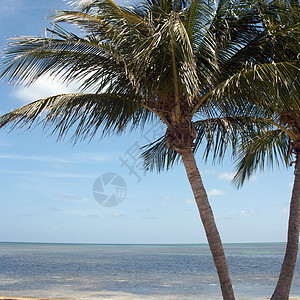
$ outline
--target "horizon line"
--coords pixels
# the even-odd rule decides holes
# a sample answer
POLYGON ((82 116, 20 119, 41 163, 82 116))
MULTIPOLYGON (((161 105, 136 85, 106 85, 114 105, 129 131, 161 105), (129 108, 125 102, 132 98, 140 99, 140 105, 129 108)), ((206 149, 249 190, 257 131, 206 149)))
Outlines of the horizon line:
MULTIPOLYGON (((49 242, 27 241, 0 241, 0 245, 1 243, 14 244, 47 244, 68 245, 100 245, 98 246, 105 245, 125 245, 123 246, 129 245, 127 246, 134 245, 150 245, 148 246, 155 245, 169 246, 182 245, 204 245, 209 246, 208 243, 104 243, 82 242, 49 242)), ((221 243, 224 245, 233 244, 284 244, 287 242, 285 241, 271 241, 273 242, 268 241, 262 242, 263 241, 259 241, 257 242, 225 242, 221 243)))

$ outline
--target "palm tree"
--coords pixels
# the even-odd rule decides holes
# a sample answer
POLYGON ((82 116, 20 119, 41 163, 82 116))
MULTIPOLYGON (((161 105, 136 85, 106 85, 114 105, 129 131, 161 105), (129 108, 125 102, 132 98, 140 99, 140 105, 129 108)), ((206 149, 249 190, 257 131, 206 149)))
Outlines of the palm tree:
MULTIPOLYGON (((289 298, 290 289, 295 269, 298 251, 300 223, 300 125, 299 94, 297 107, 283 111, 278 109, 274 113, 274 118, 266 118, 262 120, 267 124, 262 131, 253 132, 249 135, 243 137, 240 144, 240 148, 237 155, 237 171, 234 180, 238 186, 242 185, 246 179, 250 177, 258 169, 263 170, 267 165, 270 166, 283 164, 286 167, 294 165, 294 173, 295 177, 290 205, 290 207, 287 242, 285 255, 276 287, 271 299, 274 300, 280 299, 284 300, 289 298)), ((296 83, 299 88, 299 74, 296 83)))
POLYGON ((276 97, 273 102, 268 102, 269 107, 268 112, 264 111, 264 117, 252 119, 259 123, 261 120, 263 125, 259 130, 253 130, 250 134, 245 136, 241 139, 237 159, 237 172, 234 179, 238 186, 242 185, 246 179, 250 177, 256 169, 264 169, 266 165, 280 165, 282 162, 285 167, 294 165, 294 173, 295 177, 290 205, 290 209, 287 242, 285 255, 277 284, 271 299, 274 300, 288 300, 296 263, 298 250, 300 223, 300 108, 300 70, 299 66, 300 6, 298 1, 276 1, 276 6, 272 13, 267 16, 265 25, 269 30, 273 30, 273 49, 275 49, 273 56, 274 65, 282 60, 289 61, 298 61, 298 67, 294 69, 291 65, 289 72, 292 69, 293 76, 287 76, 285 80, 286 84, 277 86, 276 97), (278 28, 282 29, 293 28, 288 34, 280 34, 278 28), (287 101, 282 102, 282 99, 287 99, 287 101), (288 43, 289 47, 285 47, 288 43))
POLYGON ((283 119, 279 118, 274 122, 274 126, 270 126, 264 131, 254 133, 243 139, 237 161, 237 172, 233 180, 240 186, 244 180, 252 175, 256 168, 264 169, 266 164, 270 165, 283 163, 287 167, 295 163, 295 177, 293 190, 290 205, 290 213, 289 220, 288 237, 285 256, 276 288, 271 299, 280 299, 284 300, 289 298, 289 294, 297 258, 299 237, 300 219, 300 158, 299 137, 296 138, 295 133, 300 130, 299 116, 298 112, 298 119, 297 123, 284 123, 283 119), (295 161, 291 161, 293 156, 295 156, 295 161))
MULTIPOLYGON (((62 139, 74 127, 72 138, 76 142, 81 139, 92 138, 100 131, 103 135, 111 133, 122 133, 128 128, 144 127, 156 120, 163 122, 167 128, 165 136, 151 145, 145 157, 149 169, 155 164, 158 168, 171 166, 175 158, 181 158, 193 191, 218 274, 224 299, 234 299, 234 294, 221 240, 194 156, 199 144, 204 136, 221 143, 215 152, 221 156, 228 143, 235 144, 241 128, 248 130, 252 127, 243 119, 227 117, 227 112, 234 112, 236 103, 246 103, 250 98, 257 103, 261 103, 261 95, 269 99, 268 86, 276 79, 282 83, 281 72, 265 73, 266 69, 282 71, 283 66, 270 63, 267 37, 271 35, 262 27, 258 2, 221 0, 217 2, 209 0, 147 0, 134 6, 118 6, 111 0, 74 1, 75 9, 67 11, 55 11, 52 16, 53 28, 47 30, 49 37, 23 37, 11 39, 6 48, 1 66, 1 77, 6 77, 11 84, 31 84, 44 75, 56 76, 66 82, 79 81, 83 92, 88 90, 93 92, 58 95, 38 100, 6 114, 0 118, 0 127, 9 126, 13 129, 25 126, 34 126, 41 123, 62 139), (80 33, 72 33, 60 27, 58 23, 69 23, 80 29, 80 33), (267 83, 260 79, 267 76, 267 83), (204 122, 208 117, 212 122, 204 122), (261 63, 258 68, 254 63, 261 63)), ((213 142, 208 144, 207 151, 214 147, 213 142)))

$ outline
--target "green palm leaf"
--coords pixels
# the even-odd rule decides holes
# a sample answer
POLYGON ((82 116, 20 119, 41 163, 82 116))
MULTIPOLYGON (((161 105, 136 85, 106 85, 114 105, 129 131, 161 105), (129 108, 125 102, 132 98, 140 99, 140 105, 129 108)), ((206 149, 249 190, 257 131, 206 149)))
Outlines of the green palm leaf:
POLYGON ((273 130, 254 132, 246 137, 242 138, 240 144, 240 149, 237 155, 236 163, 237 167, 237 170, 235 175, 233 181, 239 187, 241 187, 246 179, 250 178, 257 169, 263 170, 267 166, 272 168, 275 166, 279 166, 282 162, 284 166, 288 166, 291 161, 290 140, 287 134, 278 128, 277 130, 273 130))
POLYGON ((113 133, 122 133, 128 127, 131 129, 146 123, 150 112, 141 105, 141 100, 137 97, 130 97, 126 95, 96 94, 62 94, 64 95, 53 96, 33 102, 17 109, 0 117, 0 128, 4 127, 8 127, 12 129, 26 127, 26 129, 42 123, 45 129, 50 128, 52 133, 57 135, 59 139, 65 137, 72 127, 74 128, 71 140, 75 142, 82 139, 88 138, 92 139, 99 130, 102 135, 113 133))
POLYGON ((155 171, 160 172, 164 170, 167 170, 180 161, 180 157, 177 152, 166 147, 166 141, 164 136, 147 145, 142 148, 144 150, 141 156, 144 162, 144 166, 146 170, 151 171, 155 171))
MULTIPOLYGON (((193 123, 196 133, 193 150, 196 155, 197 150, 203 152, 203 158, 206 162, 211 154, 214 162, 221 161, 229 150, 231 150, 234 157, 239 145, 239 140, 246 135, 251 133, 259 128, 263 128, 269 124, 266 120, 257 119, 249 117, 222 117, 218 118, 207 118, 193 123)), ((165 136, 162 137, 151 143, 143 147, 144 151, 142 157, 144 161, 144 165, 147 170, 160 172, 165 169, 168 169, 180 161, 180 157, 176 151, 173 151, 167 148, 165 136)))
POLYGON ((228 105, 226 109, 229 110, 234 111, 233 106, 240 105, 242 110, 249 106, 251 104, 264 109, 264 113, 271 114, 278 108, 285 109, 289 107, 291 108, 299 105, 300 78, 299 75, 300 73, 299 60, 276 63, 270 63, 255 65, 247 65, 240 71, 217 85, 213 93, 213 96, 220 99, 219 103, 221 107, 224 107, 221 100, 227 99, 225 106, 228 105), (271 103, 277 104, 272 106, 271 103))

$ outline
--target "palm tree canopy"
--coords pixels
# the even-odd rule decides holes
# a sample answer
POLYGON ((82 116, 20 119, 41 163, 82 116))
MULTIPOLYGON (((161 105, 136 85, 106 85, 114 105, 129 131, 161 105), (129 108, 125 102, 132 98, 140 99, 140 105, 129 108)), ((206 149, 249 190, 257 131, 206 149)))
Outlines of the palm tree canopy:
MULTIPOLYGON (((228 114, 244 117, 245 112, 258 114, 253 102, 270 113, 266 99, 273 100, 280 90, 281 98, 276 102, 279 108, 299 105, 299 57, 294 53, 299 53, 299 44, 296 39, 299 35, 299 21, 286 22, 284 28, 278 22, 278 12, 282 13, 282 1, 221 0, 217 3, 209 0, 178 1, 164 0, 147 0, 132 6, 118 6, 111 0, 73 1, 74 9, 67 11, 54 11, 51 17, 54 26, 46 31, 48 36, 14 38, 7 44, 1 64, 1 76, 14 84, 31 84, 44 75, 56 76, 67 83, 75 81, 80 82, 82 91, 93 91, 88 94, 79 94, 60 95, 38 100, 0 117, 0 126, 19 127, 42 123, 53 130, 62 139, 72 127, 74 141, 85 138, 92 138, 99 130, 104 134, 113 132, 122 133, 127 127, 134 128, 158 118, 166 124, 168 128, 165 138, 152 145, 148 154, 148 165, 160 161, 159 170, 176 159, 176 151, 187 146, 196 150, 203 137, 211 137, 207 151, 214 147, 221 157, 228 143, 236 139, 237 131, 245 122, 237 118, 227 118, 225 123, 216 119, 221 113, 226 118, 228 114), (59 23, 68 23, 76 27, 77 34, 63 29, 59 23), (156 150, 161 150, 164 144, 168 147, 160 160, 155 160, 155 156, 160 155, 156 150), (222 135, 211 134, 216 130, 221 128, 222 135), (210 118, 210 125, 203 122, 210 118)), ((297 20, 296 1, 283 1, 290 4, 288 20, 297 20)))
MULTIPOLYGON (((272 13, 268 14, 264 24, 268 28, 272 28, 275 33, 271 40, 271 45, 274 45, 271 50, 271 56, 275 64, 285 56, 287 61, 289 60, 298 61, 298 65, 293 72, 293 77, 287 76, 283 76, 288 84, 273 86, 277 87, 275 100, 268 103, 271 113, 264 117, 265 124, 261 130, 254 130, 249 135, 245 135, 239 142, 238 150, 238 154, 236 158, 237 172, 235 176, 234 181, 239 187, 258 169, 262 170, 266 167, 280 166, 282 164, 286 167, 290 166, 293 162, 293 155, 299 156, 300 151, 300 114, 299 103, 300 99, 299 56, 299 40, 300 6, 298 1, 278 1, 277 9, 272 13), (287 35, 286 28, 292 29, 287 35), (285 102, 281 102, 283 98, 285 102)), ((288 73, 293 67, 286 63, 288 73)))

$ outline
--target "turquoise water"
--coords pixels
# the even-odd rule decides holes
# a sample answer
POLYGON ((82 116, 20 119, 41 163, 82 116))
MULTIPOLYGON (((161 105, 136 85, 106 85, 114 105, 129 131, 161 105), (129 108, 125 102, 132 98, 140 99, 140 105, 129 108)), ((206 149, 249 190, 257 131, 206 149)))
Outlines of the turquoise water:
MULTIPOLYGON (((66 297, 128 299, 222 299, 214 265, 207 245, 104 245, 58 244, 12 243, 0 243, 0 295, 42 297, 66 297)), ((270 297, 275 286, 285 250, 285 243, 256 243, 254 244, 225 244, 224 246, 237 299, 270 297)), ((300 267, 298 262, 292 286, 291 296, 300 296, 300 267)))

